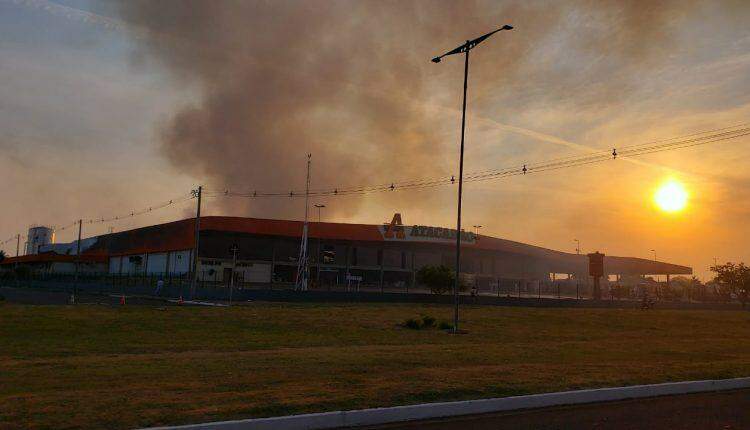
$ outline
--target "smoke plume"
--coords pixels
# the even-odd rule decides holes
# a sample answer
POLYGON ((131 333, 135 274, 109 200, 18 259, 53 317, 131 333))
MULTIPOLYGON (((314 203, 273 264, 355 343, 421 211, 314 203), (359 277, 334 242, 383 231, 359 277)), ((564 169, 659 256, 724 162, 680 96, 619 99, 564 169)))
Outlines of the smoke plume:
MULTIPOLYGON (((163 151, 173 164, 216 189, 263 190, 280 191, 303 188, 305 153, 313 153, 313 187, 370 184, 408 178, 455 174, 459 116, 438 115, 430 106, 460 107, 462 60, 456 57, 435 66, 429 60, 467 40, 509 22, 517 30, 501 33, 472 58, 472 83, 471 96, 477 111, 493 109, 508 113, 555 101, 582 107, 605 105, 626 94, 633 83, 632 69, 658 61, 671 44, 670 35, 692 2, 612 1, 539 2, 417 1, 281 1, 128 0, 118 4, 122 20, 146 31, 137 39, 137 59, 162 65, 187 88, 199 88, 199 100, 178 110, 167 123, 159 125, 163 151)), ((300 217, 285 201, 246 202, 248 215, 300 217)), ((337 211, 357 211, 356 201, 337 211)), ((414 205, 413 196, 403 196, 404 201, 414 205)))

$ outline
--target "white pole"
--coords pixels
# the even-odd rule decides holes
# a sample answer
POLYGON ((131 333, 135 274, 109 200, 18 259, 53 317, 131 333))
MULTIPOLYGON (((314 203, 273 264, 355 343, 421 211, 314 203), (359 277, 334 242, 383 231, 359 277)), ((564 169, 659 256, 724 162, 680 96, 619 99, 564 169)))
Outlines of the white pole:
POLYGON ((306 181, 305 204, 305 214, 300 251, 298 265, 297 278, 295 286, 295 290, 307 291, 308 287, 309 267, 307 255, 308 220, 309 210, 309 194, 310 176, 311 154, 307 154, 307 174, 306 181))

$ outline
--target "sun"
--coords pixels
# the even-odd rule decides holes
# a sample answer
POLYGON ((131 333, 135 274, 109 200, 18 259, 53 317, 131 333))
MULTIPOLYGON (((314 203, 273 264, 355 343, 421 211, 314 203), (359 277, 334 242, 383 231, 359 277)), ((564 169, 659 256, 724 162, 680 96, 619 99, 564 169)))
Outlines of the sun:
POLYGON ((688 199, 688 193, 683 184, 675 180, 668 180, 657 189, 653 197, 654 201, 658 208, 665 212, 670 212, 670 213, 682 211, 686 207, 688 199))

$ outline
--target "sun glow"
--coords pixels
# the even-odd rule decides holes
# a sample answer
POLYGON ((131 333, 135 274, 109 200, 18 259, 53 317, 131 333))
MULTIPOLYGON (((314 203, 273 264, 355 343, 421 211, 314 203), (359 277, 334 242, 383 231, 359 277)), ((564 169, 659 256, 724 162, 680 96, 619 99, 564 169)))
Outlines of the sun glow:
POLYGON ((688 199, 688 194, 683 184, 675 180, 668 180, 657 189, 653 197, 654 201, 658 208, 665 212, 678 212, 682 210, 686 207, 688 199))

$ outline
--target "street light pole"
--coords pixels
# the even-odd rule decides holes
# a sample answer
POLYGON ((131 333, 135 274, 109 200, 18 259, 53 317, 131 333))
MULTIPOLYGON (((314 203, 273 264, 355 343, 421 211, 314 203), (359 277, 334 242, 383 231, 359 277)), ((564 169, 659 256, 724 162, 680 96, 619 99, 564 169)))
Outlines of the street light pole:
POLYGON ((577 244, 576 251, 577 254, 580 254, 580 241, 578 239, 574 239, 574 240, 577 244))
POLYGON ((318 288, 320 285, 321 258, 321 236, 320 232, 321 216, 321 209, 327 207, 322 204, 316 204, 314 205, 318 210, 318 243, 317 256, 316 258, 317 262, 316 285, 318 288))
POLYGON ((462 198, 464 148, 465 138, 465 128, 468 78, 469 56, 470 50, 474 48, 480 43, 495 33, 504 30, 510 30, 514 27, 505 24, 503 27, 472 40, 467 40, 466 43, 431 60, 433 63, 439 63, 443 57, 454 54, 465 53, 465 59, 462 111, 459 169, 459 174, 457 212, 456 245, 456 256, 454 292, 454 317, 453 332, 457 333, 459 329, 459 297, 460 275, 461 228, 461 220, 462 198))

